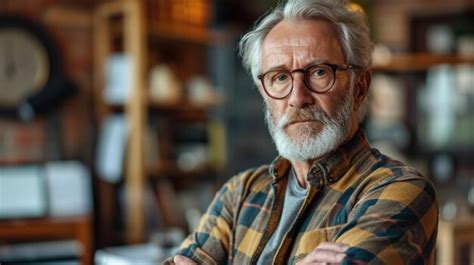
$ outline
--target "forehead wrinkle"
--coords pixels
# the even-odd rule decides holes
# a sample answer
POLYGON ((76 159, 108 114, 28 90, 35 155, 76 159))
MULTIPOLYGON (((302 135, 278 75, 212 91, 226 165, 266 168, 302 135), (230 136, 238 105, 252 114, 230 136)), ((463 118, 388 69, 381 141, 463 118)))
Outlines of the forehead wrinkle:
MULTIPOLYGON (((297 27, 289 21, 282 21, 280 25, 275 26, 269 33, 262 44, 262 61, 261 68, 269 64, 273 65, 284 64, 292 67, 296 63, 303 64, 317 60, 322 61, 338 62, 343 63, 342 48, 331 24, 324 25, 324 21, 317 26, 317 29, 308 31, 308 27, 297 27)), ((307 21, 303 24, 308 24, 316 21, 307 21)))
POLYGON ((293 46, 289 47, 284 45, 280 45, 265 50, 262 63, 262 67, 273 67, 277 65, 285 65, 290 68, 298 66, 301 67, 305 66, 310 63, 319 62, 331 62, 330 58, 322 45, 298 46, 293 46))
POLYGON ((329 46, 334 45, 337 47, 340 45, 337 39, 333 38, 334 36, 329 32, 319 32, 314 34, 308 35, 303 36, 305 37, 297 36, 292 36, 295 35, 291 33, 280 36, 283 34, 278 34, 277 36, 273 36, 269 34, 271 40, 272 38, 277 41, 271 42, 268 41, 268 35, 266 39, 265 37, 264 44, 270 49, 275 48, 288 47, 295 48, 311 46, 329 46))

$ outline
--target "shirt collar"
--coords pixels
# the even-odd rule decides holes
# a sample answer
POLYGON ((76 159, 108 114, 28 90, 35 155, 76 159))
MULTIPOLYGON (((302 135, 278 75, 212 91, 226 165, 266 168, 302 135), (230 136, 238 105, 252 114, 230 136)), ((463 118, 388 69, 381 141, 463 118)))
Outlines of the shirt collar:
MULTIPOLYGON (((308 183, 312 186, 316 186, 320 188, 337 182, 350 168, 355 157, 363 151, 370 148, 368 142, 366 135, 362 129, 359 129, 357 133, 348 141, 337 148, 336 150, 332 151, 323 158, 316 161, 314 163, 311 167, 308 173, 307 178, 308 183)), ((269 170, 275 182, 286 176, 291 165, 288 160, 278 156, 272 163, 269 170)))

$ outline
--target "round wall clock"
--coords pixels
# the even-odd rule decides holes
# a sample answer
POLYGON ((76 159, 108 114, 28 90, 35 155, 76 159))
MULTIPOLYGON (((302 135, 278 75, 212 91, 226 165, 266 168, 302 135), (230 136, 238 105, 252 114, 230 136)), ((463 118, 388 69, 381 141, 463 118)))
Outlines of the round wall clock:
MULTIPOLYGON (((48 100, 54 98, 54 95, 44 95, 51 94, 51 91, 59 91, 64 90, 60 86, 64 86, 65 83, 57 80, 63 80, 58 64, 58 57, 55 47, 45 32, 39 24, 28 19, 18 16, 0 14, 0 115, 19 116, 34 116, 35 106, 27 105, 30 99, 44 99, 48 100), (25 104, 28 106, 31 113, 25 113, 25 104)), ((49 102, 39 102, 46 105, 49 102)))
POLYGON ((45 86, 49 76, 49 59, 45 48, 34 35, 21 29, 15 28, 0 28, 0 104, 7 106, 15 106, 27 96, 41 89, 45 86))

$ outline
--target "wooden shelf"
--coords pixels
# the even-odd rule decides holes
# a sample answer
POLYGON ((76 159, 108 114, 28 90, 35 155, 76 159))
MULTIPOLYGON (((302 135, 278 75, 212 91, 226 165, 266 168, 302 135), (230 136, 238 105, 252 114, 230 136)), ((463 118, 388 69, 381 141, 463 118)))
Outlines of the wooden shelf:
POLYGON ((393 54, 390 62, 386 64, 373 65, 372 71, 377 72, 408 72, 425 71, 437 65, 444 64, 448 64, 452 65, 465 63, 474 64, 474 57, 468 58, 461 57, 456 55, 441 55, 426 53, 415 53, 411 54, 393 54))
POLYGON ((463 157, 467 158, 472 157, 474 156, 474 146, 471 145, 467 143, 464 146, 458 145, 446 147, 435 148, 431 148, 424 146, 418 146, 414 148, 417 150, 416 154, 422 156, 431 156, 437 154, 447 154, 451 156, 458 157, 463 157))
POLYGON ((192 111, 190 112, 197 111, 205 111, 210 110, 219 106, 220 104, 219 102, 199 103, 194 103, 189 101, 183 100, 184 101, 174 102, 156 102, 150 101, 149 104, 150 108, 163 111, 192 111))
POLYGON ((4 220, 0 220, 0 237, 2 240, 21 241, 44 240, 67 239, 75 239, 79 241, 82 246, 82 250, 81 261, 83 265, 92 264, 93 255, 92 238, 92 222, 90 216, 80 216, 78 217, 58 218, 48 217, 50 218, 32 219, 4 220))
MULTIPOLYGON (((217 46, 229 42, 236 34, 232 33, 232 29, 219 30, 215 30, 196 25, 162 23, 164 24, 157 24, 153 25, 148 29, 147 36, 152 43, 156 41, 176 41, 194 44, 210 46, 217 46)), ((111 36, 115 39, 120 39, 123 37, 122 32, 123 32, 122 25, 118 24, 111 24, 111 36)))
POLYGON ((227 42, 231 36, 227 31, 220 31, 212 30, 206 27, 186 24, 166 24, 155 24, 151 26, 150 31, 150 36, 152 40, 161 40, 165 39, 170 40, 175 40, 198 44, 207 45, 217 45, 227 42))
POLYGON ((181 102, 167 103, 163 103, 151 102, 148 104, 149 108, 153 113, 157 114, 156 116, 162 115, 166 115, 170 119, 178 120, 183 121, 209 121, 209 112, 217 107, 220 103, 216 102, 204 104, 199 104, 187 101, 179 101, 181 102))
POLYGON ((164 160, 156 162, 149 170, 149 175, 159 178, 163 176, 174 178, 190 178, 194 179, 198 178, 209 179, 215 176, 215 171, 212 167, 207 165, 205 166, 201 166, 191 170, 184 170, 179 167, 174 160, 164 160))
MULTIPOLYGON (((204 103, 196 103, 186 100, 181 100, 177 102, 157 102, 150 100, 145 99, 144 101, 148 101, 147 105, 150 109, 160 111, 171 112, 169 111, 176 112, 186 112, 203 111, 207 111, 218 107, 223 103, 220 101, 215 101, 204 103)), ((123 112, 125 109, 127 103, 119 104, 116 103, 112 104, 104 102, 103 104, 109 111, 116 112, 123 112)))

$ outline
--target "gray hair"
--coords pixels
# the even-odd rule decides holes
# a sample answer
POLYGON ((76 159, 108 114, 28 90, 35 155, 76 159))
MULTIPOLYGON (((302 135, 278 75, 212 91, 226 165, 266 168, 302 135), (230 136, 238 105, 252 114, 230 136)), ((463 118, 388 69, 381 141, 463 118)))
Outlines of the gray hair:
POLYGON ((243 36, 239 44, 240 55, 242 59, 244 67, 249 71, 256 83, 258 81, 257 76, 259 74, 261 61, 261 47, 265 38, 272 28, 284 19, 295 20, 302 20, 325 19, 333 23, 338 30, 338 34, 340 43, 346 63, 356 65, 365 69, 369 68, 372 62, 372 43, 369 37, 368 23, 365 15, 359 11, 352 11, 347 8, 347 0, 290 0, 281 4, 267 14, 255 24, 254 28, 243 36))

